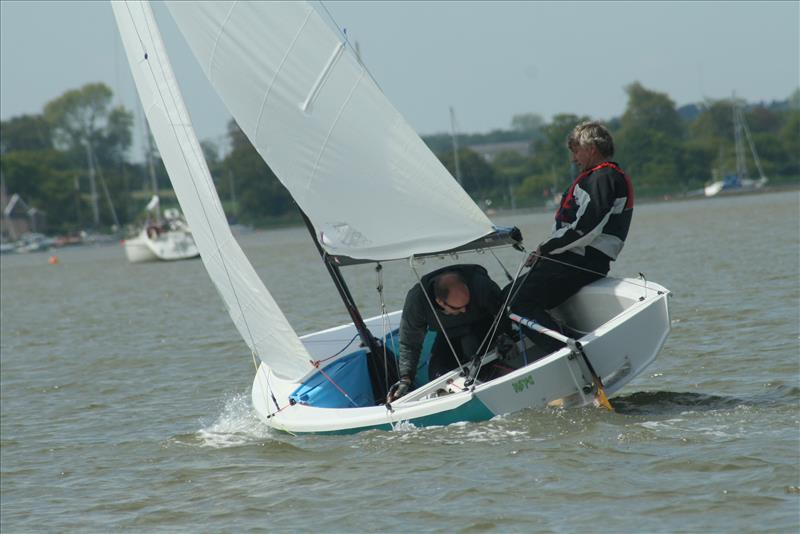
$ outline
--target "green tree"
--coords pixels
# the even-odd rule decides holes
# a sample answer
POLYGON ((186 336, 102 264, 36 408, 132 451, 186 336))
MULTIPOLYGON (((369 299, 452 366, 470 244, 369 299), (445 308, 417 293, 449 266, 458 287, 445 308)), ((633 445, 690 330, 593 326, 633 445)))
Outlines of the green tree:
POLYGON ((625 87, 628 95, 628 101, 626 109, 621 119, 621 130, 656 130, 667 136, 673 137, 678 140, 683 139, 685 134, 684 125, 676 109, 675 104, 667 94, 646 89, 637 81, 625 87))
MULTIPOLYGON (((492 191, 495 186, 494 179, 494 169, 488 164, 484 158, 474 151, 467 148, 460 148, 458 152, 459 158, 459 165, 461 173, 461 184, 465 191, 475 198, 486 196, 492 191)), ((455 156, 452 151, 447 151, 439 154, 439 159, 455 178, 455 156)))
POLYGON ((515 114, 512 118, 511 127, 515 130, 531 134, 538 134, 546 122, 541 115, 534 113, 515 114))
POLYGON ((796 180, 800 175, 800 109, 794 108, 788 112, 788 116, 785 124, 780 133, 779 138, 784 149, 785 159, 780 163, 776 165, 777 169, 782 174, 795 177, 796 180))
POLYGON ((69 167, 69 162, 64 153, 51 149, 44 150, 17 150, 3 154, 0 163, 5 183, 9 193, 18 193, 28 205, 46 211, 47 217, 48 231, 65 231, 78 224, 78 213, 87 213, 88 206, 85 199, 77 195, 74 186, 77 179, 77 173, 69 167))
POLYGON ((44 115, 53 128, 54 144, 59 150, 82 152, 87 142, 97 144, 107 124, 110 111, 110 106, 113 94, 110 88, 101 83, 85 84, 81 89, 69 90, 57 98, 47 103, 44 110, 44 115))
POLYGON ((712 101, 708 100, 705 104, 701 113, 689 126, 688 130, 689 138, 694 142, 706 143, 711 142, 718 143, 722 140, 733 143, 732 104, 730 100, 724 100, 712 101))
POLYGON ((294 215, 294 203, 288 192, 260 156, 233 119, 228 126, 228 133, 231 142, 232 150, 224 159, 222 164, 226 171, 235 178, 239 215, 244 222, 257 224, 271 219, 294 215))
POLYGON ((51 126, 54 147, 71 153, 77 164, 82 158, 85 163, 86 146, 89 144, 97 160, 105 164, 122 162, 131 144, 132 136, 133 114, 121 107, 111 108, 113 94, 110 88, 102 83, 89 83, 79 89, 69 90, 59 97, 47 103, 44 110, 44 116, 51 126))
POLYGON ((567 137, 577 124, 587 121, 589 117, 563 113, 554 116, 550 122, 541 128, 541 138, 533 143, 533 156, 529 160, 528 164, 518 170, 524 173, 516 190, 517 201, 523 204, 541 205, 555 194, 556 196, 568 186, 575 174, 575 170, 570 153, 567 146, 567 137))
POLYGON ((619 131, 615 135, 615 144, 617 148, 616 158, 633 178, 638 189, 655 193, 681 187, 688 187, 689 179, 682 165, 685 130, 683 122, 676 110, 674 102, 665 94, 646 89, 638 81, 626 87, 628 98, 626 110, 621 118, 619 131))
POLYGON ((534 151, 539 171, 549 170, 554 167, 560 172, 567 172, 571 164, 571 157, 567 147, 567 138, 571 131, 580 123, 590 119, 586 116, 579 116, 572 114, 558 114, 553 117, 552 122, 541 128, 545 138, 534 144, 534 151))
POLYGON ((0 122, 0 153, 22 150, 43 150, 52 148, 50 125, 42 115, 23 115, 0 122))
MULTIPOLYGON (((105 197, 103 183, 108 190, 110 201, 118 215, 122 215, 121 223, 125 223, 128 201, 128 190, 124 164, 131 141, 133 114, 121 107, 111 108, 113 92, 104 83, 89 83, 78 89, 70 90, 46 104, 43 115, 50 125, 54 146, 68 155, 72 168, 76 169, 94 167, 97 173, 99 198, 105 197)), ((108 203, 99 201, 100 217, 105 224, 113 224, 112 207, 108 203)))

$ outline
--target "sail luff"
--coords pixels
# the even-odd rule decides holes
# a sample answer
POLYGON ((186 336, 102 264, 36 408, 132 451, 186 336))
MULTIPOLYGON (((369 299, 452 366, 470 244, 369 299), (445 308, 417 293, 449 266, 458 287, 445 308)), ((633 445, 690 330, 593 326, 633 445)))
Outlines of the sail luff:
POLYGON ((384 96, 358 59, 311 6, 303 2, 166 2, 171 13, 208 78, 247 137, 312 222, 327 253, 359 259, 386 260, 453 249, 492 233, 493 225, 384 96))
POLYGON ((149 3, 137 1, 113 1, 112 6, 143 108, 182 209, 191 229, 205 266, 239 332, 252 351, 279 376, 296 380, 311 369, 309 354, 233 237, 176 81, 149 3))

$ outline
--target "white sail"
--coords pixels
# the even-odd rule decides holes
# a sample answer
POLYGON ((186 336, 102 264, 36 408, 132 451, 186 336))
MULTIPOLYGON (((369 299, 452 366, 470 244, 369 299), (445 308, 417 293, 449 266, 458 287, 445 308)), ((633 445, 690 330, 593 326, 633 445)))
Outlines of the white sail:
POLYGON ((291 379, 297 379, 311 369, 308 353, 232 235, 165 51, 161 37, 149 4, 137 1, 114 1, 112 6, 144 110, 184 214, 191 228, 205 266, 238 330, 251 349, 279 375, 291 379))
POLYGON ((452 249, 491 233, 494 227, 390 103, 340 36, 306 2, 178 2, 167 2, 170 12, 211 82, 248 138, 311 220, 327 252, 359 259, 383 260, 452 249))

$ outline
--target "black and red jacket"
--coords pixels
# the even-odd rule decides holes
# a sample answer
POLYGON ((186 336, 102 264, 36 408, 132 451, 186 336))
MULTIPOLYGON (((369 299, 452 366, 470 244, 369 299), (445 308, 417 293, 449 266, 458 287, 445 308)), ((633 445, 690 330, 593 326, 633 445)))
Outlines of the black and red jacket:
POLYGON ((555 222, 551 236, 540 245, 541 252, 547 255, 555 255, 568 252, 584 256, 591 255, 596 256, 596 252, 600 252, 610 260, 615 260, 622 249, 629 230, 632 217, 634 196, 631 180, 614 162, 604 162, 579 174, 564 194, 555 215, 555 222))

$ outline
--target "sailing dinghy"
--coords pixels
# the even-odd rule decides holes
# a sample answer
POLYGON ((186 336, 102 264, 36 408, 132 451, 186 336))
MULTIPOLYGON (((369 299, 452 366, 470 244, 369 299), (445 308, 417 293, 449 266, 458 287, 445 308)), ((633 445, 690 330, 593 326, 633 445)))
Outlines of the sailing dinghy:
MULTIPOLYGON (((604 279, 588 286, 552 312, 571 334, 562 348, 544 355, 522 335, 514 355, 495 368, 496 353, 488 351, 470 363, 430 382, 419 372, 416 390, 390 404, 384 403, 397 350, 400 311, 363 320, 342 276, 341 267, 356 263, 407 260, 413 269, 415 259, 509 244, 521 247, 519 232, 494 226, 391 105, 345 40, 311 5, 299 2, 167 2, 170 12, 212 84, 245 134, 298 203, 321 256, 352 318, 353 322, 299 338, 233 237, 179 91, 150 6, 143 1, 111 2, 143 106, 183 211, 191 227, 205 266, 257 365, 251 396, 257 414, 271 427, 293 433, 338 433, 391 428, 402 421, 419 426, 486 420, 500 414, 556 403, 568 406, 594 403, 600 392, 615 394, 655 359, 670 330, 667 289, 640 279, 604 279)), ((542 331, 548 330, 520 317, 517 322, 542 331)))

